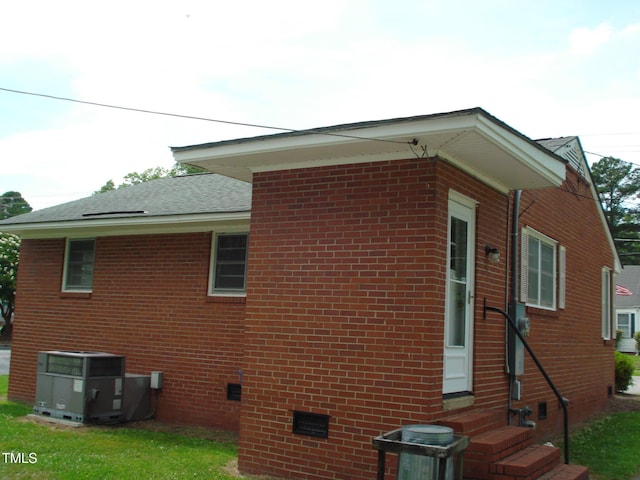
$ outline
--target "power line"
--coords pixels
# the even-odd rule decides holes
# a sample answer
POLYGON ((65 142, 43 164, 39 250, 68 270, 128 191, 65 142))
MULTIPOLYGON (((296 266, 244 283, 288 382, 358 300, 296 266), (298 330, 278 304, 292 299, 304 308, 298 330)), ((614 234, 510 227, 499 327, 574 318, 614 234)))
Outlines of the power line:
POLYGON ((640 133, 640 132, 620 132, 614 133, 616 132, 612 133, 591 133, 583 134, 579 135, 582 137, 593 136, 606 136, 625 135, 639 135, 640 133))
POLYGON ((144 109, 81 100, 65 97, 0 87, 0 91, 25 95, 35 96, 50 99, 70 102, 94 106, 148 114, 166 116, 194 120, 205 121, 230 125, 267 129, 293 133, 311 133, 352 139, 374 141, 398 144, 413 144, 414 140, 408 142, 356 136, 329 132, 322 130, 302 130, 242 122, 187 115, 144 109))

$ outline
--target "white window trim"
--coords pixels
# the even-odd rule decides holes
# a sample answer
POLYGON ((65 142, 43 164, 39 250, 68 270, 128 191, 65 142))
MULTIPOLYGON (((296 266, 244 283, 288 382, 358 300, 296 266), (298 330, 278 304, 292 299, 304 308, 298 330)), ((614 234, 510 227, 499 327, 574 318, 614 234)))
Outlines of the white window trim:
POLYGON ((558 309, 566 309, 566 247, 560 244, 558 251, 558 292, 557 305, 558 309))
POLYGON ((627 315, 629 320, 629 328, 630 336, 621 338, 628 339, 633 339, 634 332, 635 316, 635 309, 617 309, 615 312, 616 330, 619 330, 619 315, 627 315))
POLYGON ((95 271, 92 272, 92 284, 90 288, 67 287, 67 283, 68 267, 69 257, 70 243, 76 241, 93 241, 94 245, 92 263, 92 269, 96 268, 95 267, 95 257, 96 245, 95 238, 67 238, 65 244, 65 250, 63 267, 62 282, 61 290, 64 292, 77 293, 92 293, 93 289, 93 276, 95 271))
POLYGON ((560 308, 565 308, 565 302, 566 276, 565 272, 566 266, 566 250, 558 244, 559 242, 529 227, 523 227, 521 233, 520 272, 520 300, 528 306, 541 309, 554 311, 560 308), (533 237, 549 245, 553 246, 554 251, 553 260, 553 297, 552 306, 548 306, 530 302, 528 296, 528 257, 529 237, 533 237))
POLYGON ((613 301, 614 296, 613 287, 612 271, 607 267, 603 267, 601 273, 601 335, 604 340, 611 340, 612 336, 613 301))
POLYGON ((219 235, 246 235, 248 240, 249 232, 244 229, 235 231, 236 230, 213 231, 212 233, 210 255, 208 289, 208 296, 213 297, 246 297, 247 272, 248 266, 248 241, 247 244, 247 258, 245 264, 245 288, 241 290, 225 289, 214 289, 217 253, 217 240, 219 235))

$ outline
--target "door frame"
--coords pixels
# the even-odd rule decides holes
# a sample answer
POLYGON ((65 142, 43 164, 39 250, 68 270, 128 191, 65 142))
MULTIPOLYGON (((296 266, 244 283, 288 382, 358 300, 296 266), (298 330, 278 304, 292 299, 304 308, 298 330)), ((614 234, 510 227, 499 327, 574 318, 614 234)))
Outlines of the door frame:
POLYGON ((442 384, 443 394, 450 394, 472 392, 473 388, 473 359, 475 271, 476 221, 476 214, 477 202, 471 198, 450 189, 448 194, 446 252, 446 270, 445 305, 443 347, 443 361, 442 384), (450 330, 450 302, 452 293, 451 288, 451 231, 452 217, 459 218, 467 223, 466 268, 465 313, 464 347, 448 346, 450 330), (452 373, 447 370, 448 365, 447 360, 455 357, 462 358, 464 373, 463 377, 446 377, 452 373), (459 351, 463 356, 456 355, 459 351))

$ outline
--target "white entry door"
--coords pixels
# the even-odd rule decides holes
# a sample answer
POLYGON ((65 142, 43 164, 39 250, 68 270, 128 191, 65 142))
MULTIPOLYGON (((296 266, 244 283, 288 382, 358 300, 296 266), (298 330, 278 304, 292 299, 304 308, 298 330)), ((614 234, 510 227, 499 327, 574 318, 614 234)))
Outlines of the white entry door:
POLYGON ((475 228, 475 202, 461 195, 451 192, 449 198, 448 231, 449 246, 447 254, 447 274, 444 341, 443 393, 448 394, 472 391, 473 304, 473 295, 475 228))

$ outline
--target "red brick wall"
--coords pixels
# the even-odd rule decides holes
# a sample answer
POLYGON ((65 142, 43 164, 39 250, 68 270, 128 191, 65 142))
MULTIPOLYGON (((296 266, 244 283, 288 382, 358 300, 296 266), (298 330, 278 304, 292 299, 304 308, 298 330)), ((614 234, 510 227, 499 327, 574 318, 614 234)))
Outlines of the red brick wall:
POLYGON ((102 351, 126 355, 126 372, 146 374, 153 370, 164 371, 164 387, 159 396, 158 418, 162 420, 238 429, 240 402, 226 400, 226 383, 238 383, 242 357, 242 343, 245 303, 215 303, 207 294, 211 233, 188 234, 102 237, 96 240, 93 294, 60 294, 65 240, 23 240, 21 253, 9 393, 11 399, 33 402, 35 394, 36 354, 43 350, 73 350, 102 351))
MULTIPOLYGON (((450 187, 478 201, 477 214, 474 369, 474 408, 507 407, 508 386, 504 368, 504 321, 494 314, 483 319, 482 302, 506 309, 510 229, 509 199, 438 159, 411 160, 254 174, 247 304, 214 302, 206 295, 211 237, 208 233, 97 238, 94 290, 91 296, 60 294, 64 239, 23 241, 11 367, 10 398, 34 401, 37 351, 50 349, 95 350, 127 355, 128 372, 165 371, 165 385, 160 398, 159 419, 237 429, 239 403, 226 400, 226 382, 238 382, 238 369, 245 371, 241 419, 240 468, 247 473, 265 473, 295 479, 373 479, 377 456, 370 443, 374 436, 408 423, 430 423, 444 415, 441 395, 447 206, 450 187), (293 409, 330 415, 329 440, 291 434, 293 409), (503 256, 500 264, 488 264, 484 254, 485 245, 497 246, 503 256)), ((585 187, 571 171, 566 186, 523 194, 522 221, 567 246, 567 309, 552 313, 529 309, 532 326, 531 342, 562 393, 571 400, 571 421, 581 419, 606 403, 606 385, 613 385, 613 343, 600 340, 600 268, 613 262, 593 203, 585 187)), ((559 407, 527 356, 522 402, 537 410, 538 402, 547 401, 549 419, 537 422, 541 434, 560 431, 559 407)))
MULTIPOLYGON (((531 334, 529 338, 550 376, 564 397, 569 398, 569 418, 572 423, 582 420, 604 406, 608 399, 608 385, 615 389, 614 372, 614 340, 604 341, 601 335, 601 297, 600 278, 602 267, 613 268, 613 260, 602 225, 598 218, 596 203, 590 198, 590 191, 585 179, 568 167, 566 182, 561 188, 523 193, 521 225, 531 227, 552 238, 566 247, 566 309, 552 312, 528 307, 527 312, 531 322, 531 334)), ((534 412, 531 419, 537 422, 537 430, 540 438, 559 431, 562 421, 560 405, 529 357, 525 353, 525 374, 522 380, 524 400, 515 406, 528 405, 534 412), (538 406, 539 402, 547 402, 548 419, 538 420, 538 406)))
POLYGON ((508 199, 442 162, 424 158, 402 161, 254 174, 254 178, 245 354, 245 390, 241 418, 240 469, 248 473, 260 473, 299 479, 371 479, 376 475, 376 453, 371 446, 372 437, 408 423, 428 423, 442 415, 442 368, 447 209, 449 187, 478 200, 477 217, 477 255, 475 379, 476 406, 507 406, 507 384, 504 372, 504 322, 499 319, 482 320, 482 298, 502 307, 506 306, 505 263, 488 265, 483 251, 487 243, 507 252, 508 199), (297 410, 330 415, 329 440, 291 434, 292 412, 297 410))

